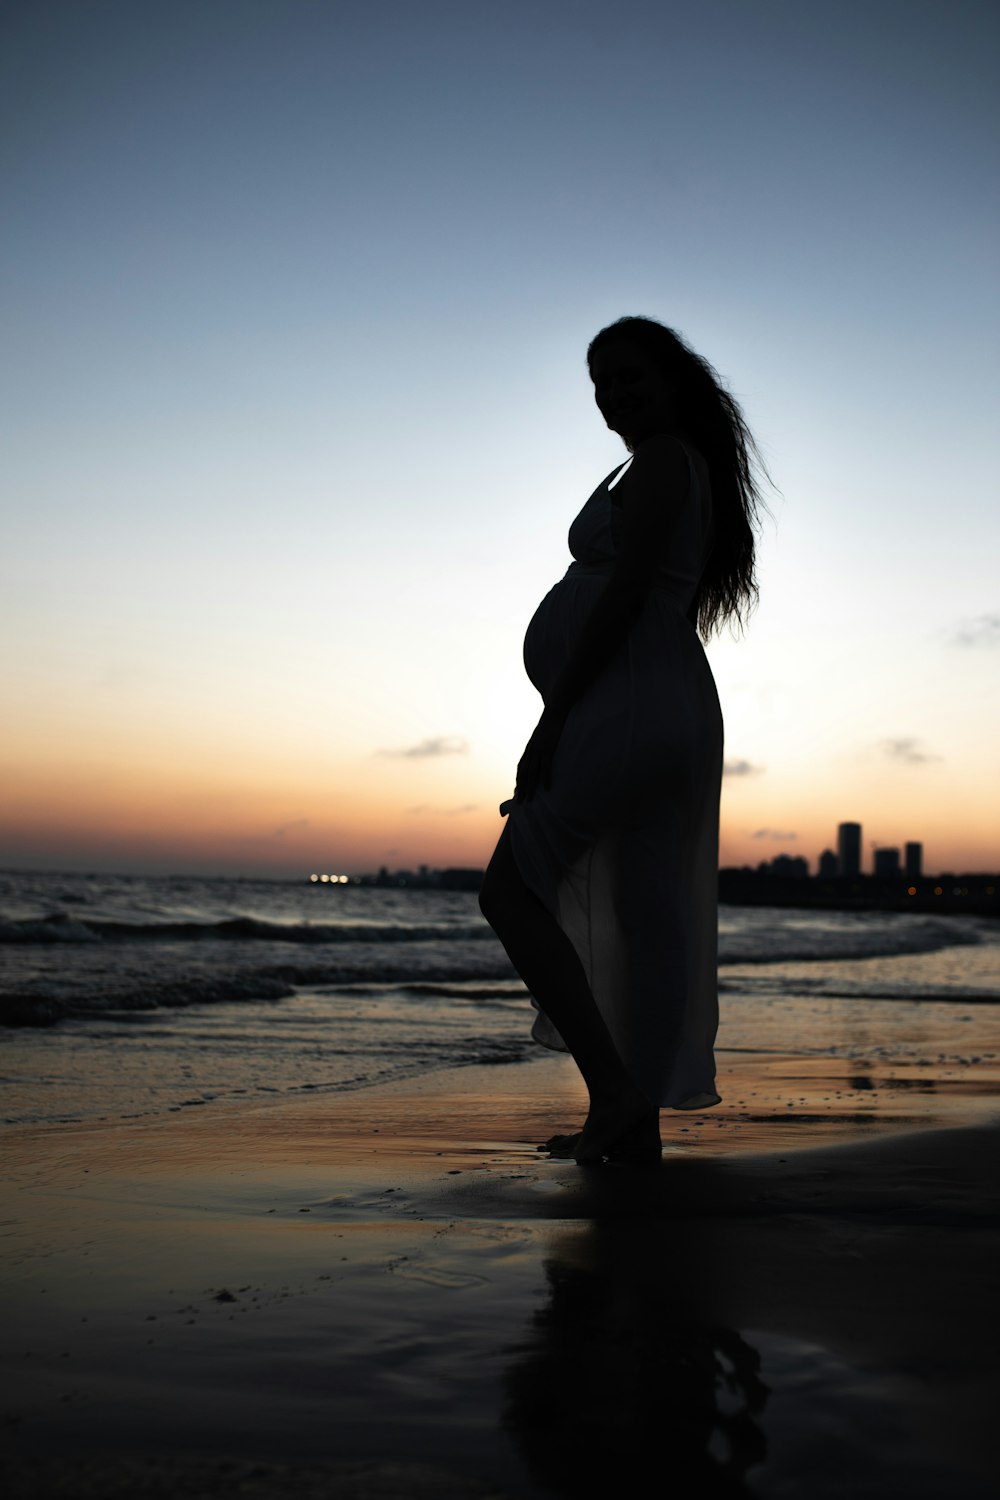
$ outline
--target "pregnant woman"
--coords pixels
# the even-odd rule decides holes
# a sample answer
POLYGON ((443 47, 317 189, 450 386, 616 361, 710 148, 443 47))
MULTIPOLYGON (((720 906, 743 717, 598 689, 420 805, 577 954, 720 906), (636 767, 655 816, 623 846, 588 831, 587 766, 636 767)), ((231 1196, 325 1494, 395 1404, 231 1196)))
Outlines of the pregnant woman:
POLYGON ((600 331, 587 352, 597 407, 633 457, 599 484, 569 529, 572 565, 541 603, 527 630, 523 659, 545 707, 519 763, 514 798, 501 809, 509 818, 484 878, 480 904, 539 1008, 532 1035, 545 1045, 571 1051, 586 1084, 591 1105, 581 1132, 551 1137, 547 1147, 582 1163, 660 1159, 659 1108, 694 1109, 717 1103, 713 1049, 718 1017, 716 968, 718 832, 723 736, 717 693, 701 641, 728 623, 742 626, 757 597, 753 557, 760 496, 753 468, 760 458, 740 410, 711 368, 671 330, 647 318, 628 317, 600 331))

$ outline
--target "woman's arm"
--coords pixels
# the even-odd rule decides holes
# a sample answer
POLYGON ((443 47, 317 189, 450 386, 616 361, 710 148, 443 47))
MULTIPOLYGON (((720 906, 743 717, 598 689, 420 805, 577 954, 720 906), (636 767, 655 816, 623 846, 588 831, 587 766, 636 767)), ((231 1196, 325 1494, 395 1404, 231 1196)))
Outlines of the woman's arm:
POLYGON ((532 795, 539 781, 548 786, 552 757, 569 710, 621 649, 633 622, 642 609, 690 483, 688 457, 676 437, 661 435, 649 439, 636 450, 632 464, 619 483, 622 508, 622 534, 614 570, 586 621, 567 664, 556 683, 518 767, 516 797, 521 800, 532 795))

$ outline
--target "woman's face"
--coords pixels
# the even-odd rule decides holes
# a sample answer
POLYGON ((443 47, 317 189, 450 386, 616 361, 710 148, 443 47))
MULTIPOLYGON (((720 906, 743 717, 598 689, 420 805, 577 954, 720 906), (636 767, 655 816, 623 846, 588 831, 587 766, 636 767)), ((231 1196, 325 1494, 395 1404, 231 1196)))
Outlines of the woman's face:
POLYGON ((661 373, 635 341, 624 339, 608 341, 593 352, 591 370, 596 403, 609 428, 619 434, 630 448, 649 436, 673 430, 675 417, 674 383, 661 373))

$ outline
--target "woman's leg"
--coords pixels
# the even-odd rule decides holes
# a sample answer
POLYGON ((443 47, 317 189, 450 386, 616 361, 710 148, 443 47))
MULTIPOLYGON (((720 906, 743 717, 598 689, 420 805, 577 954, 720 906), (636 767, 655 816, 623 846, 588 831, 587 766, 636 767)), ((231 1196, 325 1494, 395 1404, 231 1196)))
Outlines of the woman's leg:
POLYGON ((582 1074, 590 1096, 590 1112, 575 1153, 577 1160, 596 1160, 621 1143, 639 1146, 658 1144, 658 1112, 631 1082, 593 997, 582 965, 573 945, 546 907, 522 880, 513 857, 506 827, 484 877, 479 905, 532 995, 563 1037, 582 1074))

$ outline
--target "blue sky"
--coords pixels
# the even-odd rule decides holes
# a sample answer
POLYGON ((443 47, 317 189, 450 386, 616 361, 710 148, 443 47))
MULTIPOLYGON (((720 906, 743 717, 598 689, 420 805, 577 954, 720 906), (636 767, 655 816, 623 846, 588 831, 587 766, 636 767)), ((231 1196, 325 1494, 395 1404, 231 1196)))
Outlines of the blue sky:
POLYGON ((816 4, 346 4, 239 0, 47 4, 7 4, 2 14, 4 414, 1 685, 14 727, 2 759, 10 799, 1 830, 11 863, 267 869, 485 860, 537 702, 520 669, 520 639, 537 601, 566 566, 565 534, 576 510, 621 451, 594 411, 582 357, 596 328, 629 311, 679 327, 742 399, 777 484, 761 546, 762 605, 746 639, 711 646, 728 726, 723 859, 819 852, 841 817, 862 820, 868 843, 924 837, 931 867, 1000 865, 996 440, 998 9, 974 1, 816 4))

